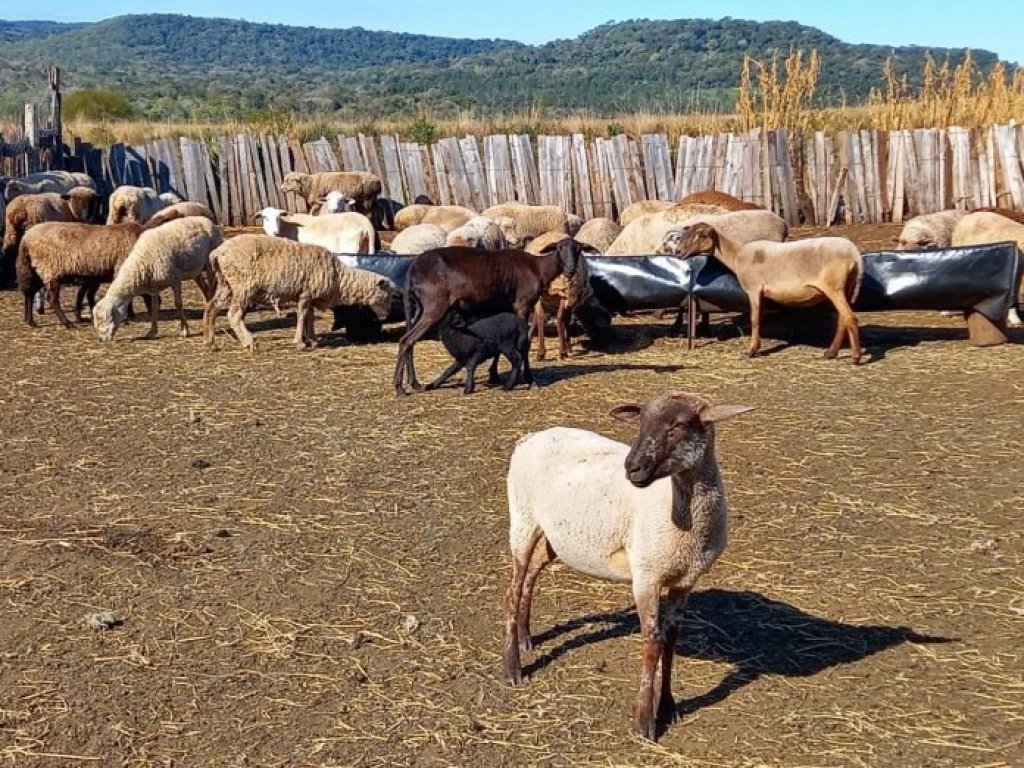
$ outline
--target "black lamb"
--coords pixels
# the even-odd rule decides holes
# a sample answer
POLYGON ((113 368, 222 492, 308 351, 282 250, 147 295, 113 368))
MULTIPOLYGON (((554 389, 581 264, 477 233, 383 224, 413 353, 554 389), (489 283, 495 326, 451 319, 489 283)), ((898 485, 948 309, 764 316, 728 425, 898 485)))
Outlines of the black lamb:
POLYGON ((512 391, 521 380, 530 386, 534 383, 528 360, 529 342, 529 331, 527 322, 514 313, 504 312, 477 319, 468 318, 457 308, 452 308, 438 325, 438 332, 442 342, 455 361, 435 380, 426 386, 427 390, 436 389, 461 369, 466 368, 464 394, 471 394, 474 390, 475 369, 484 361, 493 359, 489 370, 489 383, 498 384, 497 368, 500 355, 504 355, 513 367, 503 387, 504 391, 512 391))

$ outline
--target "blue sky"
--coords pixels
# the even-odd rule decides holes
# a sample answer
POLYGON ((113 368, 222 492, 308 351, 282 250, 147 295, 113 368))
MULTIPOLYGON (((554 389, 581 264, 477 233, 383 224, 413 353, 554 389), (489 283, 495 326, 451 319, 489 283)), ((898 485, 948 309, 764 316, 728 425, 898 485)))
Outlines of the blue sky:
POLYGON ((0 18, 92 21, 128 13, 161 12, 224 17, 265 22, 326 27, 361 27, 460 37, 505 37, 533 44, 576 35, 606 21, 633 18, 720 18, 724 16, 760 20, 794 20, 819 28, 846 41, 897 45, 908 44, 942 47, 966 47, 993 50, 1005 59, 1024 63, 1024 12, 1013 10, 1016 0, 831 0, 826 2, 805 0, 674 0, 596 0, 572 3, 537 0, 515 0, 508 2, 449 0, 379 0, 327 2, 320 0, 250 0, 244 4, 213 0, 188 0, 142 4, 134 0, 97 0, 44 4, 34 0, 1 0, 0 18))

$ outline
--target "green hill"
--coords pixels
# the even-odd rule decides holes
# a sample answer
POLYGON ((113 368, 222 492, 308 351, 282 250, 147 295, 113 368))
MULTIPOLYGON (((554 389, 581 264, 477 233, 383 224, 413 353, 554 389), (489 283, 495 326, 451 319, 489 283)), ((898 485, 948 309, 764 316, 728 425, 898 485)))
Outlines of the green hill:
MULTIPOLYGON (((160 14, 119 17, 92 24, 64 25, 48 22, 0 22, 0 112, 17 113, 24 98, 40 98, 45 91, 45 68, 51 62, 64 68, 66 88, 101 87, 123 90, 140 113, 151 118, 195 118, 243 117, 254 110, 328 111, 344 117, 366 120, 426 108, 440 115, 470 108, 482 113, 505 112, 537 105, 565 110, 624 111, 685 111, 699 94, 702 103, 730 107, 744 53, 763 59, 773 52, 816 48, 823 59, 819 93, 822 104, 861 102, 880 80, 884 60, 892 55, 898 73, 908 72, 912 83, 921 71, 927 48, 849 44, 813 28, 790 22, 756 22, 728 19, 717 20, 633 21, 603 25, 574 38, 533 47, 506 40, 469 40, 363 30, 296 27, 160 14)), ((991 51, 972 51, 975 62, 986 69, 999 60, 991 51)), ((930 49, 933 57, 961 61, 964 50, 930 49)))

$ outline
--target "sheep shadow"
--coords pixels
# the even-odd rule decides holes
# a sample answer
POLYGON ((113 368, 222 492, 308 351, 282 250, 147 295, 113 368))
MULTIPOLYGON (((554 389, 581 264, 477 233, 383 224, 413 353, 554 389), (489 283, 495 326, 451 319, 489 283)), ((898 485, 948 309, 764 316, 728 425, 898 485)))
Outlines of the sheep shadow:
POLYGON ((539 385, 546 386, 587 375, 620 371, 643 371, 661 374, 674 373, 682 370, 687 366, 681 365, 623 364, 598 364, 592 365, 576 364, 533 367, 533 373, 539 385))
MULTIPOLYGON (((859 661, 880 652, 908 642, 917 644, 954 642, 956 638, 926 636, 906 627, 848 624, 813 615, 785 602, 773 600, 755 592, 712 589, 692 593, 684 610, 676 652, 678 656, 731 664, 732 668, 714 688, 691 698, 683 698, 673 703, 675 716, 688 715, 724 700, 734 692, 764 676, 809 677, 830 668, 859 661)), ((524 675, 532 675, 570 651, 593 643, 639 633, 639 624, 633 607, 623 610, 587 615, 550 628, 534 637, 534 647, 545 645, 580 628, 602 625, 564 640, 524 667, 524 675)), ((677 667, 676 680, 685 680, 685 672, 677 667)))

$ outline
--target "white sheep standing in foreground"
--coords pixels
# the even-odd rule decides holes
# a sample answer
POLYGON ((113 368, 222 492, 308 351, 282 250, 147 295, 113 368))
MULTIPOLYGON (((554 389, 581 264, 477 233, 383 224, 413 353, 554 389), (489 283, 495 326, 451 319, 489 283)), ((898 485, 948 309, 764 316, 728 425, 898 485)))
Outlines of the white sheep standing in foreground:
POLYGON ((372 272, 345 266, 326 249, 257 234, 245 234, 228 240, 211 254, 210 262, 217 281, 217 292, 207 303, 204 314, 204 334, 208 345, 214 342, 216 317, 221 309, 228 308, 229 323, 244 348, 255 351, 254 339, 244 323, 247 307, 259 303, 297 302, 296 346, 300 349, 316 346, 314 309, 327 310, 339 305, 366 305, 382 320, 387 317, 396 288, 390 280, 372 272))
POLYGON ((640 425, 639 433, 631 447, 589 431, 558 427, 531 434, 519 440, 511 458, 507 481, 513 565, 505 601, 506 623, 503 658, 505 677, 513 686, 522 682, 521 653, 530 649, 530 608, 537 575, 556 558, 575 570, 598 578, 631 583, 642 633, 643 663, 633 725, 641 737, 655 739, 658 713, 675 714, 671 688, 671 670, 678 632, 676 612, 703 573, 707 572, 727 544, 727 506, 724 486, 715 455, 715 423, 751 410, 747 405, 712 405, 698 395, 669 391, 641 405, 622 405, 612 411, 613 416, 640 425), (666 615, 658 619, 661 589, 669 589, 666 615))
MULTIPOLYGON (((1024 225, 995 212, 978 211, 967 215, 960 219, 952 232, 951 244, 956 247, 1009 241, 1016 242, 1020 250, 1024 253, 1024 225)), ((1011 308, 1008 317, 1008 325, 1019 328, 1023 323, 1016 308, 1011 308)), ((1018 288, 1018 304, 1024 304, 1024 281, 1018 288)))
POLYGON ((371 254, 375 252, 376 234, 372 224, 366 216, 357 212, 330 213, 321 215, 301 214, 290 214, 280 209, 267 207, 255 215, 262 219, 263 230, 268 236, 278 237, 304 244, 320 246, 335 254, 371 254))
POLYGON ((111 341, 117 329, 124 321, 130 301, 135 295, 148 294, 153 298, 150 307, 150 328, 145 338, 154 338, 157 334, 157 320, 160 304, 159 291, 169 288, 173 291, 175 304, 179 315, 181 336, 188 337, 188 325, 185 318, 182 302, 181 285, 183 280, 195 280, 206 298, 213 294, 214 280, 209 267, 209 253, 223 242, 220 228, 204 217, 188 217, 168 222, 155 229, 143 232, 117 273, 107 292, 94 308, 93 322, 101 341, 111 341))

